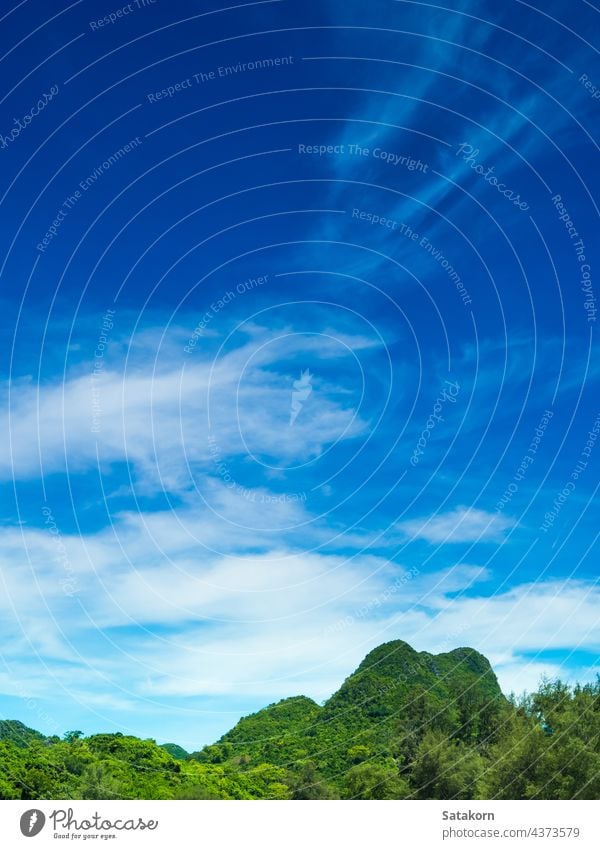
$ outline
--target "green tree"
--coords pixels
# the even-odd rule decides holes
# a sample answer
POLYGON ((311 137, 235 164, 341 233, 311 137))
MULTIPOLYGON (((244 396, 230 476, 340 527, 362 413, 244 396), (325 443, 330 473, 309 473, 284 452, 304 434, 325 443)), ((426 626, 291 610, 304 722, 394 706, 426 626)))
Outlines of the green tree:
POLYGON ((559 681, 544 681, 537 692, 515 704, 515 713, 506 725, 501 738, 491 751, 492 762, 487 779, 487 792, 490 797, 504 799, 600 799, 600 682, 572 688, 559 681))
POLYGON ((63 738, 65 742, 70 743, 80 740, 83 736, 83 732, 80 730, 72 730, 65 733, 63 738))
POLYGON ((353 764, 357 764, 362 762, 368 759, 371 755, 371 751, 368 746, 362 745, 355 745, 348 750, 347 754, 348 758, 353 764))
POLYGON ((293 773, 289 773, 286 782, 291 791, 291 798, 297 800, 307 800, 330 799, 338 798, 334 788, 328 784, 318 772, 314 762, 307 762, 301 765, 299 772, 293 773))
POLYGON ((400 776, 395 766, 372 763, 362 763, 350 769, 346 776, 344 797, 354 799, 380 800, 391 799, 407 799, 410 795, 410 788, 405 779, 400 776))
POLYGON ((428 731, 423 738, 417 750, 415 759, 410 769, 410 780, 416 797, 422 799, 475 799, 480 797, 485 764, 482 758, 476 750, 445 736, 441 731, 428 731))
POLYGON ((80 788, 81 798, 92 800, 114 799, 120 797, 119 789, 119 783, 117 782, 106 764, 101 762, 90 764, 84 771, 81 779, 80 788))

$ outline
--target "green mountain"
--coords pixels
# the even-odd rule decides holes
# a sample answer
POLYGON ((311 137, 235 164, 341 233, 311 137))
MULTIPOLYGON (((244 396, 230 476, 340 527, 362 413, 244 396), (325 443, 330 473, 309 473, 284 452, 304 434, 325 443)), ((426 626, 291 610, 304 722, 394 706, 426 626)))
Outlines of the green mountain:
POLYGON ((160 744, 163 749, 174 758, 178 760, 185 760, 189 757, 189 753, 182 747, 176 744, 172 743, 160 744))
POLYGON ((191 755, 175 744, 162 744, 122 734, 96 734, 86 738, 77 730, 50 739, 20 722, 11 720, 0 721, 0 799, 370 799, 600 799, 600 678, 593 684, 569 686, 559 681, 543 682, 536 693, 518 699, 504 697, 487 659, 471 648, 461 648, 437 655, 416 651, 400 640, 384 644, 368 654, 358 668, 322 706, 303 696, 285 699, 243 719, 217 742, 191 755))
POLYGON ((206 763, 229 763, 239 768, 249 768, 258 763, 267 762, 293 770, 306 761, 312 762, 321 775, 336 782, 355 765, 363 761, 377 762, 406 755, 421 732, 437 730, 455 740, 483 745, 491 735, 499 714, 507 705, 489 662, 473 649, 461 648, 438 656, 416 651, 401 640, 381 645, 370 653, 341 687, 322 707, 303 696, 283 700, 243 719, 214 745, 206 747, 191 757, 206 763))
POLYGON ((0 720, 0 741, 5 741, 14 743, 17 747, 24 748, 34 741, 41 741, 47 739, 40 732, 28 727, 21 722, 16 720, 0 720))

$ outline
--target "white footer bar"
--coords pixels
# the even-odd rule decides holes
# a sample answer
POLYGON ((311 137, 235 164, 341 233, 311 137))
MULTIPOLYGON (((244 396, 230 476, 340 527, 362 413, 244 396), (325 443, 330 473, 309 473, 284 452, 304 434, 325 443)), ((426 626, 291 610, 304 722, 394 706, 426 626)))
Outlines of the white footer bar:
POLYGON ((37 802, 1 801, 0 806, 0 844, 1 848, 60 846, 70 844, 119 847, 140 846, 180 849, 204 847, 243 847, 249 849, 313 849, 341 847, 355 849, 404 847, 430 849, 464 846, 481 847, 496 846, 508 849, 531 849, 542 846, 553 848, 594 849, 600 845, 599 813, 600 803, 596 801, 469 802, 419 801, 109 801, 69 801, 37 802))

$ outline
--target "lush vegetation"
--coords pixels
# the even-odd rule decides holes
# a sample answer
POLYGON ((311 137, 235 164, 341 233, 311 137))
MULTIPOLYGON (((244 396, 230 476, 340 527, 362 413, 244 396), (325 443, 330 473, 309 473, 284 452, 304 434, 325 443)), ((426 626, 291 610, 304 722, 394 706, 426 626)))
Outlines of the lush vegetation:
POLYGON ((119 734, 100 734, 85 738, 77 731, 49 739, 16 721, 0 721, 0 799, 318 799, 341 798, 382 799, 416 798, 421 799, 600 799, 600 683, 570 687, 558 681, 543 683, 534 695, 505 699, 487 659, 470 648, 437 655, 419 653, 399 640, 374 650, 323 706, 303 696, 287 699, 243 719, 216 743, 190 755, 174 743, 162 745, 119 734))

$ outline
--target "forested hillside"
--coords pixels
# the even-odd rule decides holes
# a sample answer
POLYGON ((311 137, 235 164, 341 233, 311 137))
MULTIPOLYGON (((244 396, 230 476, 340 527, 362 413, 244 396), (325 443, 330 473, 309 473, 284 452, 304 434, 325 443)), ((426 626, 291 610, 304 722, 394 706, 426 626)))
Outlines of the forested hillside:
POLYGON ((50 739, 16 721, 0 722, 0 799, 92 799, 129 798, 152 799, 305 799, 326 798, 399 799, 405 798, 466 799, 475 798, 538 799, 600 799, 600 683, 571 687, 559 682, 544 682, 536 693, 517 699, 503 697, 489 662, 473 649, 463 648, 437 655, 417 652, 399 640, 375 649, 323 706, 303 696, 285 699, 243 719, 216 743, 190 755, 179 746, 115 734, 99 734, 84 738, 78 731, 50 739))

